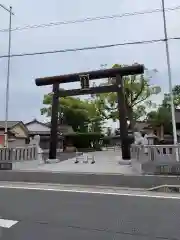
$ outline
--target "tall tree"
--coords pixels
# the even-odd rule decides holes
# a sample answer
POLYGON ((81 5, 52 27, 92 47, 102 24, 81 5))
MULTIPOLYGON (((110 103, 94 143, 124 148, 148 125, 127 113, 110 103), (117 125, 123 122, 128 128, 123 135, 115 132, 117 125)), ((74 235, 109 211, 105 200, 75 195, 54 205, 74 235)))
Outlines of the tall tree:
MULTIPOLYGON (((130 126, 133 130, 136 120, 138 120, 138 119, 146 114, 146 109, 147 107, 151 107, 154 103, 149 99, 153 95, 157 95, 161 90, 159 86, 151 86, 150 83, 150 78, 145 77, 145 76, 146 75, 142 74, 141 75, 129 76, 124 77, 123 79, 124 83, 125 101, 127 111, 127 115, 130 122, 130 126)), ((104 102, 105 108, 108 114, 108 116, 106 117, 113 119, 114 121, 118 119, 117 102, 117 94, 115 93, 104 93, 106 94, 97 95, 97 98, 104 102)), ((106 85, 109 84, 113 84, 115 80, 114 78, 110 78, 104 83, 102 83, 106 85)), ((123 67, 125 65, 114 64, 113 68, 119 67, 123 67)))
MULTIPOLYGON (((179 107, 180 105, 180 85, 175 85, 172 90, 174 100, 174 104, 175 108, 179 107)), ((171 98, 170 93, 165 93, 164 96, 163 103, 162 101, 163 106, 168 107, 166 108, 170 108, 170 106, 171 98)))
MULTIPOLYGON (((67 124, 71 126, 75 132, 87 132, 90 128, 90 131, 101 131, 101 126, 103 122, 103 118, 101 116, 100 108, 97 108, 97 103, 95 103, 99 101, 92 101, 82 100, 78 98, 70 97, 66 97, 64 98, 60 98, 59 101, 59 113, 63 115, 65 119, 67 124)), ((52 103, 52 93, 48 94, 47 93, 44 97, 43 103, 45 107, 41 109, 41 114, 47 116, 45 117, 50 117, 51 115, 52 103)))
MULTIPOLYGON (((161 105, 158 107, 156 111, 152 111, 147 114, 147 121, 151 122, 151 124, 156 126, 159 125, 160 127, 160 125, 164 127, 165 132, 172 132, 172 126, 171 107, 171 97, 169 93, 165 93, 164 96, 164 98, 161 105)), ((176 110, 180 105, 180 85, 175 85, 172 90, 174 102, 174 106, 176 110)))
POLYGON ((169 132, 169 134, 172 130, 171 121, 171 113, 168 108, 167 108, 162 105, 155 111, 152 111, 147 114, 147 118, 146 119, 153 127, 162 126, 165 132, 169 132))

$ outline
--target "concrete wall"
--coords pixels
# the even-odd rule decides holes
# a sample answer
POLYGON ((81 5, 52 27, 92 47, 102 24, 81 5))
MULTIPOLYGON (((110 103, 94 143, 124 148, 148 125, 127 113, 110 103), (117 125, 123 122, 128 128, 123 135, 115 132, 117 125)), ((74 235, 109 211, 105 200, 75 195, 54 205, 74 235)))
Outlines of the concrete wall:
MULTIPOLYGON (((8 141, 8 147, 14 148, 17 147, 21 147, 26 145, 26 136, 23 138, 15 138, 14 136, 14 141, 8 141)), ((5 133, 4 132, 4 131, 0 131, 0 135, 5 133)))
POLYGON ((26 146, 26 139, 15 139, 15 141, 11 141, 8 143, 8 147, 13 148, 26 146))
POLYGON ((69 184, 80 185, 93 186, 107 186, 120 187, 143 188, 150 188, 166 184, 171 185, 179 185, 179 177, 169 176, 140 176, 111 174, 91 174, 69 173, 58 172, 28 171, 14 171, 16 170, 9 171, 5 171, 1 170, 0 175, 0 181, 24 182, 48 183, 69 184))

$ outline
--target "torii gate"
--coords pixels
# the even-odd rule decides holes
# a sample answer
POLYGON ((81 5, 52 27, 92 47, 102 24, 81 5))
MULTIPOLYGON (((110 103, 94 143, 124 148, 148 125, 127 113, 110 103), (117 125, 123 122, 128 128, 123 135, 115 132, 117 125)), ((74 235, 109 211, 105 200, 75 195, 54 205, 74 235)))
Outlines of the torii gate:
POLYGON ((128 135, 127 118, 125 102, 124 89, 124 84, 122 80, 123 76, 134 75, 140 74, 144 73, 144 65, 137 64, 131 66, 114 68, 97 70, 95 71, 83 72, 71 74, 50 77, 38 78, 35 81, 37 86, 53 85, 52 113, 51 118, 51 133, 50 140, 49 159, 56 159, 57 144, 58 116, 59 97, 82 95, 93 94, 98 93, 117 92, 118 104, 119 119, 120 125, 120 132, 122 155, 122 159, 126 160, 130 160, 130 147, 128 139, 128 135), (89 80, 94 80, 101 79, 104 78, 115 78, 116 80, 114 84, 107 86, 89 87, 89 80), (65 83, 75 82, 79 82, 80 80, 81 85, 81 89, 60 90, 59 85, 65 83))

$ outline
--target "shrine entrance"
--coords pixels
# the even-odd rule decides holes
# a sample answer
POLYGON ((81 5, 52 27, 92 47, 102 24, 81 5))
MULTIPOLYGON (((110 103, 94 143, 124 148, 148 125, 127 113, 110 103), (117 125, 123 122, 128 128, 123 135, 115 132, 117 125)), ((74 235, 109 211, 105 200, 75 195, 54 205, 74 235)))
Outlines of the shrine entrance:
POLYGON ((50 140, 49 159, 56 159, 57 146, 58 136, 58 113, 59 99, 60 97, 73 96, 92 94, 101 93, 113 92, 117 92, 118 104, 119 119, 120 125, 120 132, 122 155, 122 159, 127 160, 131 159, 130 152, 130 144, 128 140, 128 133, 127 118, 125 102, 124 86, 123 77, 124 76, 141 74, 144 73, 144 65, 133 65, 133 66, 114 68, 85 72, 56 76, 51 77, 37 78, 35 82, 37 86, 53 85, 52 111, 51 120, 51 133, 50 140), (115 78, 115 82, 111 85, 105 86, 90 87, 90 80, 95 80, 102 79, 105 78, 115 78), (81 88, 77 89, 64 90, 60 90, 60 84, 66 83, 70 83, 73 82, 81 82, 81 88))

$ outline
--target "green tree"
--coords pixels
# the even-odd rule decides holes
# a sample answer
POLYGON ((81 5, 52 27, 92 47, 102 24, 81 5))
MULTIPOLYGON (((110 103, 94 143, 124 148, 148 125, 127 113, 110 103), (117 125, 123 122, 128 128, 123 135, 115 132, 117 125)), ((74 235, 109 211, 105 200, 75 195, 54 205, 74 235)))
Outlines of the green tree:
MULTIPOLYGON (((147 114, 147 121, 151 122, 151 124, 156 126, 160 126, 160 125, 164 127, 165 132, 172 132, 172 127, 171 104, 171 97, 169 93, 165 93, 164 96, 164 98, 161 105, 160 105, 156 111, 152 111, 147 114)), ((176 109, 180 106, 180 85, 175 85, 172 90, 173 96, 175 110, 176 109)))
POLYGON ((151 125, 155 127, 158 126, 163 126, 164 130, 167 132, 171 132, 172 127, 171 126, 171 113, 168 108, 167 108, 162 105, 156 110, 158 111, 152 111, 147 114, 147 119, 146 119, 151 125))
MULTIPOLYGON (((89 131, 87 130, 100 132, 101 131, 101 127, 103 123, 103 119, 101 116, 101 112, 100 108, 97 108, 97 105, 98 101, 96 100, 92 101, 82 100, 78 98, 70 97, 66 97, 64 98, 60 98, 59 101, 59 113, 62 114, 63 112, 63 117, 65 120, 66 124, 72 126, 73 130, 76 132, 87 132, 89 131)), ((44 97, 43 103, 45 107, 41 109, 41 114, 47 116, 45 117, 50 117, 51 115, 52 103, 52 93, 48 94, 47 93, 44 97)))
MULTIPOLYGON (((165 93, 164 95, 164 99, 162 100, 162 104, 160 105, 156 111, 149 112, 147 115, 147 121, 151 122, 151 124, 156 126, 160 126, 160 125, 164 127, 164 131, 168 133, 172 133, 172 124, 171 105, 171 97, 169 93, 165 93)), ((172 90, 173 96, 175 110, 176 109, 180 106, 180 85, 175 85, 172 90)))
POLYGON ((103 115, 104 110, 103 107, 98 99, 95 98, 95 99, 85 101, 85 105, 87 106, 88 114, 88 126, 89 132, 102 132, 102 128, 104 123, 104 119, 105 119, 103 115))
MULTIPOLYGON (((139 75, 131 76, 127 76, 123 78, 124 82, 125 102, 127 111, 127 115, 130 122, 130 126, 133 130, 136 120, 137 120, 141 117, 145 115, 146 115, 146 111, 147 107, 151 107, 154 103, 149 99, 153 95, 157 95, 161 90, 159 86, 151 86, 150 83, 150 78, 148 78, 143 74, 139 75)), ((104 107, 106 110, 107 114, 107 118, 110 118, 114 120, 114 121, 118 119, 117 102, 117 94, 115 93, 103 93, 105 94, 97 95, 97 98, 104 102, 104 107)), ((115 80, 114 78, 109 78, 106 83, 102 83, 106 85, 109 84, 113 84, 115 80)), ((123 67, 124 65, 115 64, 112 68, 119 67, 123 67)))
MULTIPOLYGON (((180 85, 175 85, 172 90, 174 100, 174 104, 175 108, 179 107, 180 105, 180 85)), ((165 93, 164 96, 164 98, 162 104, 164 107, 170 108, 171 97, 169 93, 165 93)))

